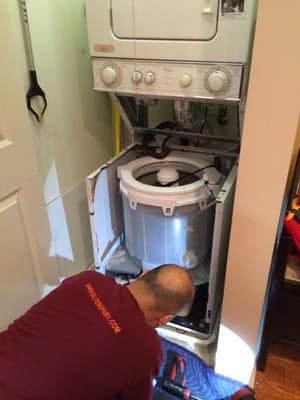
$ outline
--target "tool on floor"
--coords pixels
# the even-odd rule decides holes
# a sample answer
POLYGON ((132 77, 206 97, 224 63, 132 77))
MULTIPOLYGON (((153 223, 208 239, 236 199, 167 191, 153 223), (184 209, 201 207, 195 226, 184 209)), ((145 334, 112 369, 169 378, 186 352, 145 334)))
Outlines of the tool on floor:
POLYGON ((175 352, 171 350, 168 350, 167 357, 168 358, 163 376, 161 385, 163 389, 182 400, 202 400, 198 397, 193 396, 190 389, 186 387, 185 365, 186 361, 184 357, 175 352))
POLYGON ((241 389, 237 392, 231 397, 231 400, 255 400, 255 396, 253 391, 249 388, 247 387, 241 389))
POLYGON ((27 107, 33 115, 34 115, 38 122, 41 122, 42 118, 47 107, 47 102, 45 93, 40 86, 37 79, 37 74, 35 68, 33 54, 29 25, 28 18, 27 9, 25 0, 20 0, 20 1, 24 23, 25 31, 25 43, 27 48, 29 69, 30 85, 26 95, 27 107), (42 100, 42 109, 40 112, 35 110, 32 105, 32 99, 39 96, 42 100))
MULTIPOLYGON (((186 361, 185 357, 179 354, 172 350, 167 350, 167 359, 165 367, 160 385, 162 389, 181 400, 204 400, 199 397, 194 396, 191 391, 187 386, 187 381, 185 373, 186 369, 186 361)), ((231 396, 231 400, 255 400, 254 392, 250 388, 246 387, 242 387, 236 392, 231 396)))

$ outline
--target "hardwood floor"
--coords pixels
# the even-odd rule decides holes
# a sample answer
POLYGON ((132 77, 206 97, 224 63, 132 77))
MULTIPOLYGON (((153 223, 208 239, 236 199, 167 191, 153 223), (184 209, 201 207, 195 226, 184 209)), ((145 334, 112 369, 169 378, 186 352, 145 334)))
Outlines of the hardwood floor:
POLYGON ((267 360, 266 368, 264 372, 257 372, 255 385, 256 399, 259 400, 300 400, 300 346, 295 346, 281 342, 275 342, 274 340, 271 344, 267 360))

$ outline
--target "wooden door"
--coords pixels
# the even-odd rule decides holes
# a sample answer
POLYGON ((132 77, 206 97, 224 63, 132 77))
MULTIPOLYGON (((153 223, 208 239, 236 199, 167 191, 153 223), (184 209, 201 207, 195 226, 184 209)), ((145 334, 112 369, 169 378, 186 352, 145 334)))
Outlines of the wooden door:
POLYGON ((54 284, 58 283, 58 276, 56 260, 50 257, 51 238, 41 184, 38 171, 31 132, 30 118, 25 103, 24 71, 20 69, 12 28, 14 24, 20 22, 13 20, 10 10, 11 4, 10 0, 0 0, 0 52, 1 56, 0 71, 0 191, 0 330, 4 330, 12 320, 20 315, 30 306, 40 298, 45 283, 54 284))

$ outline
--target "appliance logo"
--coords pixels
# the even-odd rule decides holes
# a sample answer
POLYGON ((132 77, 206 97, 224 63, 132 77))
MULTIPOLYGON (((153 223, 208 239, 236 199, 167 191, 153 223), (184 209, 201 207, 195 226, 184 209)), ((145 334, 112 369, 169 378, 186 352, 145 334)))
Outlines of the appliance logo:
POLYGON ((94 51, 98 53, 113 53, 115 50, 114 45, 110 44, 95 44, 93 47, 94 51))

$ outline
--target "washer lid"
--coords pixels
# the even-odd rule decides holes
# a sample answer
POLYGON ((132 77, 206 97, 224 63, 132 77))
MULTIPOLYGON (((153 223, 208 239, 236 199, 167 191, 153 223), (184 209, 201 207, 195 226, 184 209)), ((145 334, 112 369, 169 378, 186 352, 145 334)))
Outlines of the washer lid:
POLYGON ((118 175, 120 179, 120 189, 123 194, 128 199, 132 209, 136 209, 138 203, 162 208, 164 215, 172 215, 175 207, 193 204, 198 204, 200 208, 205 206, 209 198, 218 194, 223 180, 223 177, 210 162, 204 159, 191 159, 174 152, 162 160, 149 157, 140 158, 118 168, 118 175), (167 172, 169 181, 165 185, 157 179, 157 175, 163 170, 167 172), (173 181, 169 179, 172 174, 179 177, 173 181))
POLYGON ((121 39, 133 39, 164 40, 168 39, 202 41, 206 41, 212 39, 217 33, 218 20, 219 0, 140 0, 136 1, 132 0, 111 0, 112 20, 112 26, 114 34, 121 39))

